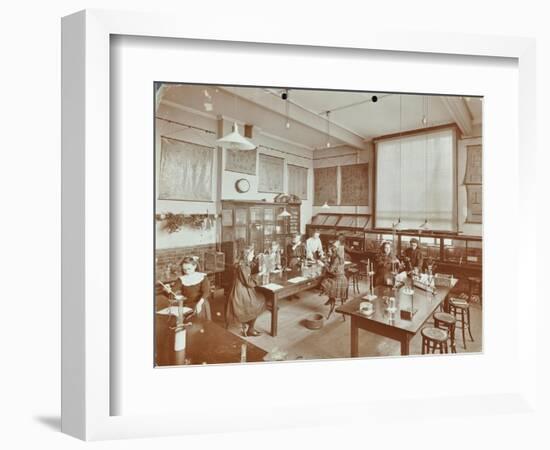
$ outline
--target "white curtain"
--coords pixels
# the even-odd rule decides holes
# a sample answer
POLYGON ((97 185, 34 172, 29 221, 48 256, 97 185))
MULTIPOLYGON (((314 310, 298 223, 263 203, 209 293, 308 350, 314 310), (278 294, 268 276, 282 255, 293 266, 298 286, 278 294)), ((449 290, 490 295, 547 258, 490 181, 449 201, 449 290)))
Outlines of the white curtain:
POLYGON ((420 134, 400 139, 381 141, 376 144, 376 227, 391 227, 400 216, 402 228, 418 228, 427 218, 431 230, 454 231, 456 227, 453 213, 454 205, 454 134, 452 129, 437 132, 420 134))

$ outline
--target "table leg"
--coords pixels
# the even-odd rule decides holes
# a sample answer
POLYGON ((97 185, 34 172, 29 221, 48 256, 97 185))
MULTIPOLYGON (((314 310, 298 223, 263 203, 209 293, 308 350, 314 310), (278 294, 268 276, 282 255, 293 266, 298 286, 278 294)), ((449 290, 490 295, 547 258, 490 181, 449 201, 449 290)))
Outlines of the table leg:
POLYGON ((403 335, 400 340, 401 346, 401 355, 403 355, 405 356, 410 354, 409 351, 410 336, 407 334, 403 335))
POLYGON ((351 316, 351 357, 358 357, 359 351, 359 342, 358 340, 359 328, 357 324, 357 320, 355 316, 351 316))
POLYGON ((273 295, 271 298, 272 311, 271 320, 271 334, 273 337, 277 336, 278 316, 278 300, 276 295, 273 295))

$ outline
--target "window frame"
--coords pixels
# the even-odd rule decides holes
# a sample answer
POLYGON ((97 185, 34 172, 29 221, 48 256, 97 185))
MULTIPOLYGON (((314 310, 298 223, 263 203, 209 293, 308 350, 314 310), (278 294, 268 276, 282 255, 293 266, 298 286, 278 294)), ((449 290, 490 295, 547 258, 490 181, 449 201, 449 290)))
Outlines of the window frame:
POLYGON ((377 227, 377 193, 378 163, 377 159, 378 151, 378 143, 393 140, 397 140, 406 137, 425 134, 430 134, 451 129, 452 133, 453 173, 452 214, 453 230, 431 230, 444 232, 450 234, 458 234, 459 227, 458 220, 458 142, 460 136, 460 131, 456 122, 447 124, 418 129, 408 130, 401 133, 393 133, 377 137, 372 140, 373 146, 373 158, 372 162, 373 168, 373 185, 372 218, 372 230, 389 230, 389 227, 377 227))

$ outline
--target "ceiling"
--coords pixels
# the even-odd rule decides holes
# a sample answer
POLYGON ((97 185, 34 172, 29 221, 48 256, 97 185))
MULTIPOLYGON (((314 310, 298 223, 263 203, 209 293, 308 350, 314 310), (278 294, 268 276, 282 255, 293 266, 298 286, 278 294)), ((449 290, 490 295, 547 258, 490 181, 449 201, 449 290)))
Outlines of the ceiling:
POLYGON ((382 135, 456 122, 464 135, 469 135, 476 126, 480 126, 482 121, 482 99, 475 97, 456 97, 408 94, 292 89, 188 85, 169 85, 165 92, 163 99, 214 117, 222 115, 243 123, 248 123, 260 128, 262 132, 311 149, 325 148, 328 139, 332 146, 345 145, 364 147, 366 142, 382 135), (283 92, 289 93, 287 102, 281 98, 283 92), (291 127, 286 127, 287 117, 291 127), (377 101, 373 101, 373 96, 377 96, 377 101))

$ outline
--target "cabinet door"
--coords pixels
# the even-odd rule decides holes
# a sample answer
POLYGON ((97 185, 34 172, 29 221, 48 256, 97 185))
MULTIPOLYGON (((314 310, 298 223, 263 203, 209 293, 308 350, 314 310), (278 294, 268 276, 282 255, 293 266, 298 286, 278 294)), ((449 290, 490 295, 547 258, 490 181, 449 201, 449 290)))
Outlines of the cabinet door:
POLYGON ((300 232, 301 228, 300 223, 300 206, 290 206, 289 208, 288 206, 288 211, 291 215, 288 220, 289 220, 289 233, 294 234, 300 232))
POLYGON ((250 227, 250 244, 254 245, 256 253, 263 252, 265 247, 264 244, 264 238, 263 229, 264 227, 262 223, 253 223, 250 227))
POLYGON ((231 242, 235 240, 234 231, 234 220, 233 215, 234 213, 233 208, 225 207, 222 210, 222 242, 231 242))
POLYGON ((251 207, 250 210, 250 222, 251 224, 258 223, 263 223, 264 221, 264 212, 263 208, 259 207, 251 207))
POLYGON ((274 208, 272 207, 265 207, 264 210, 264 221, 267 222, 271 222, 271 223, 275 221, 274 212, 274 208))
POLYGON ((288 223, 289 225, 288 217, 281 217, 280 214, 286 209, 283 207, 276 207, 275 210, 276 218, 275 216, 276 222, 276 234, 280 235, 284 235, 289 233, 288 229, 289 229, 288 223))
POLYGON ((248 209, 239 207, 235 209, 235 226, 248 226, 248 209))

